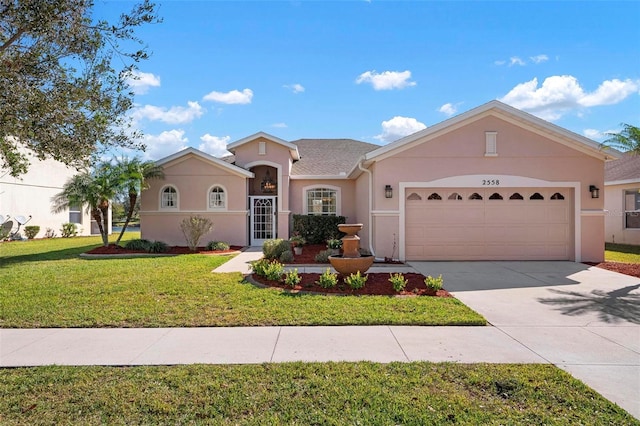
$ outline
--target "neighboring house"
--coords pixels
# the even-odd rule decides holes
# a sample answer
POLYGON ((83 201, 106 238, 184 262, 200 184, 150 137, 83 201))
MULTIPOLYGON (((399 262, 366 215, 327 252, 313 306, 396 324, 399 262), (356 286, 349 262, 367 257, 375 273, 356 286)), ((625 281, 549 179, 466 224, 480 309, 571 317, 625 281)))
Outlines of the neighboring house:
POLYGON ((605 164, 605 207, 606 211, 605 222, 605 242, 640 245, 640 155, 634 155, 627 153, 618 159, 605 164))
MULTIPOLYGON (((60 192, 66 181, 76 173, 75 169, 67 167, 62 163, 51 159, 39 160, 32 154, 30 159, 31 165, 27 173, 18 178, 11 177, 7 171, 0 168, 0 215, 5 217, 10 216, 10 221, 17 216, 32 217, 26 226, 35 225, 41 228, 36 238, 43 238, 48 228, 52 229, 59 237, 62 223, 77 223, 78 235, 99 234, 99 230, 86 209, 79 206, 72 206, 69 210, 58 213, 51 213, 51 198, 60 192)), ((24 226, 20 231, 24 237, 24 226)))
POLYGON ((615 157, 614 153, 602 151, 597 143, 497 101, 493 101, 467 112, 384 146, 344 139, 286 141, 261 132, 232 143, 226 147, 234 156, 220 160, 190 147, 158 161, 164 167, 166 179, 152 181, 149 189, 143 192, 140 216, 142 237, 163 241, 172 245, 186 245, 178 223, 191 215, 206 216, 214 222, 214 231, 206 239, 227 241, 232 244, 258 246, 266 239, 290 237, 292 214, 344 215, 349 223, 364 223, 361 245, 380 257, 391 257, 403 260, 568 260, 597 262, 603 260, 604 228, 604 197, 592 198, 591 186, 604 187, 604 162, 615 157))

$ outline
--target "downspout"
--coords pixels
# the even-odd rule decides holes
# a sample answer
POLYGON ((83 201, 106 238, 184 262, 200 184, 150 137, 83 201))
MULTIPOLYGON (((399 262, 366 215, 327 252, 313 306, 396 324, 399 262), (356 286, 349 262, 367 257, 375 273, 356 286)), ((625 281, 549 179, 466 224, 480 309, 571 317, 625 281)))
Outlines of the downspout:
POLYGON ((368 235, 369 249, 370 253, 374 256, 374 261, 383 261, 384 259, 375 258, 375 252, 373 248, 372 242, 373 230, 372 232, 373 218, 372 209, 373 205, 372 196, 373 198, 372 181, 372 172, 362 166, 364 159, 363 155, 359 160, 357 165, 360 170, 368 174, 369 180, 368 209, 369 218, 368 235))

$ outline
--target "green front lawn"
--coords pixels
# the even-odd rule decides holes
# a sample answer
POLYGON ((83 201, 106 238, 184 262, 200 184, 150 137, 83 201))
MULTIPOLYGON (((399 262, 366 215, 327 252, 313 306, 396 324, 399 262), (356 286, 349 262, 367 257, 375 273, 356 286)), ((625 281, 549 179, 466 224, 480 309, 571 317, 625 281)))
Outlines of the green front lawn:
POLYGON ((48 367, 8 369, 0 370, 0 422, 4 425, 78 424, 205 424, 228 425, 298 424, 427 425, 454 424, 487 425, 597 424, 608 425, 639 425, 638 421, 568 374, 551 365, 514 365, 406 363, 378 364, 362 362, 358 363, 301 363, 223 366, 210 365, 136 367, 48 367))
MULTIPOLYGON (((376 296, 346 297, 307 295, 293 295, 279 289, 258 288, 244 282, 241 273, 217 274, 210 272, 229 258, 222 256, 190 255, 124 259, 81 259, 77 255, 101 244, 98 236, 0 243, 0 327, 8 328, 57 327, 149 327, 303 325, 486 325, 485 319, 455 299, 424 297, 403 298, 376 296)), ((136 238, 138 233, 128 233, 126 239, 136 238)))
POLYGON ((640 246, 636 245, 630 245, 618 244, 606 243, 605 246, 605 261, 628 263, 640 263, 640 246))

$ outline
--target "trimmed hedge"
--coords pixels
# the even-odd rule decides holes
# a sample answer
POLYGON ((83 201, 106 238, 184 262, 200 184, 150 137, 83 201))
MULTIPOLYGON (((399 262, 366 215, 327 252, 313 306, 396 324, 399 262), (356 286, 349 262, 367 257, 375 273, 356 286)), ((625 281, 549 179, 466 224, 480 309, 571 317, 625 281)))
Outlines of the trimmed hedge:
POLYGON ((293 233, 297 232, 304 237, 308 244, 324 244, 328 239, 341 238, 344 234, 338 231, 338 225, 346 223, 346 217, 342 216, 299 215, 293 215, 293 233))

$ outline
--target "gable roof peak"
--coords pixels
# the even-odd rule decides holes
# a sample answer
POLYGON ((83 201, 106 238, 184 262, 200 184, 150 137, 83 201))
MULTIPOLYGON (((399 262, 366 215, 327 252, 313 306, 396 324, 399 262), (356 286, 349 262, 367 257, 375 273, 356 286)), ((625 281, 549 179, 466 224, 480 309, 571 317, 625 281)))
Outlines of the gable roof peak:
POLYGON ((187 147, 187 148, 155 161, 156 165, 163 165, 175 160, 182 158, 188 155, 193 155, 202 159, 210 163, 212 163, 237 175, 245 177, 254 177, 253 173, 228 162, 222 160, 197 149, 192 147, 187 147))
POLYGON ((235 155, 235 149, 245 144, 261 138, 266 139, 272 142, 280 145, 290 150, 291 155, 294 160, 299 160, 300 156, 298 151, 297 146, 285 140, 272 135, 262 131, 258 132, 233 142, 227 145, 227 150, 235 155))

